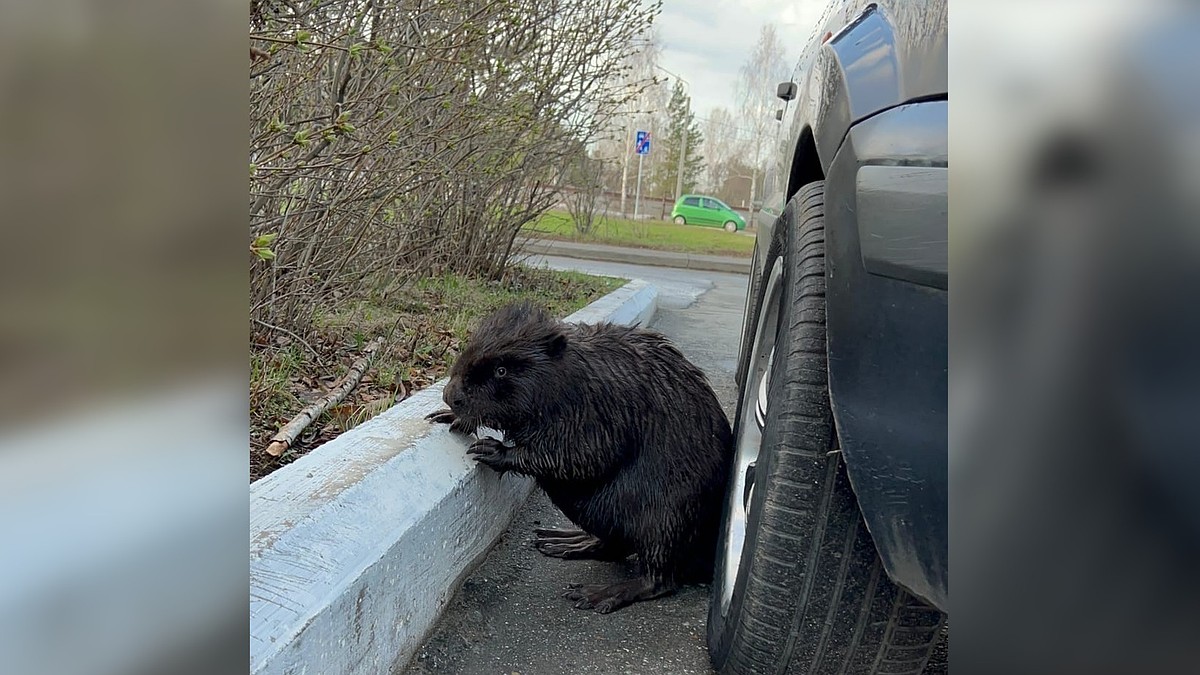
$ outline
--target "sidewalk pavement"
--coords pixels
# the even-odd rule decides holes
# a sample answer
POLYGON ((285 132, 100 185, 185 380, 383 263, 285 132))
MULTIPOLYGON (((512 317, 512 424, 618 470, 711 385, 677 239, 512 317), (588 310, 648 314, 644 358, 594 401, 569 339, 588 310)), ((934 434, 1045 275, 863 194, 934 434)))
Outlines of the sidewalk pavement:
POLYGON ((636 264, 746 274, 750 271, 751 259, 729 256, 721 256, 676 252, 544 239, 522 238, 517 243, 523 253, 527 253, 636 264))

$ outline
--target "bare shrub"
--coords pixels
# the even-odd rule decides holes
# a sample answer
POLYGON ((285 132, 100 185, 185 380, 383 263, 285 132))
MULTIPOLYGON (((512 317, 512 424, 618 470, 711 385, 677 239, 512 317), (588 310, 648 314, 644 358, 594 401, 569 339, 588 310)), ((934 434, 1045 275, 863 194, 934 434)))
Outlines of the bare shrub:
POLYGON ((250 183, 251 313, 254 320, 305 330, 315 307, 414 275, 452 273, 497 276, 504 271, 520 226, 548 209, 577 149, 590 143, 612 114, 631 96, 623 66, 660 7, 632 0, 256 0, 251 3, 250 183))
POLYGON ((605 163, 582 152, 571 165, 568 175, 569 184, 572 189, 565 195, 565 202, 577 232, 581 235, 587 236, 592 233, 597 222, 598 199, 605 185, 605 163))

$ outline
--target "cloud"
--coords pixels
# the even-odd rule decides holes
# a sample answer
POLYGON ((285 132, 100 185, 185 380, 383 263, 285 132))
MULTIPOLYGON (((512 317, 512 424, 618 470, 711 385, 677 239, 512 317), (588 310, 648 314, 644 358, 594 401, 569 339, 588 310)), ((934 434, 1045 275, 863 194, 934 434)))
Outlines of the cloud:
POLYGON ((736 106, 735 87, 739 69, 752 50, 762 26, 767 23, 775 24, 787 48, 785 59, 789 66, 794 65, 825 9, 825 0, 795 0, 783 3, 770 0, 665 0, 663 11, 656 24, 663 46, 661 65, 683 77, 689 83, 694 105, 700 116, 707 116, 713 108, 720 106, 732 108, 736 106))

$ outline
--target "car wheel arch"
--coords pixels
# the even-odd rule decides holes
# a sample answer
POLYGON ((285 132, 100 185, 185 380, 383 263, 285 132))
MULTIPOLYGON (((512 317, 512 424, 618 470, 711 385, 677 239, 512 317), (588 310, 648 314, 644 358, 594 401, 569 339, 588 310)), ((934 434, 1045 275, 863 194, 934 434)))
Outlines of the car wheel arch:
POLYGON ((786 200, 789 200, 805 186, 817 181, 825 179, 825 173, 817 149, 814 133, 812 127, 806 125, 801 132, 794 150, 792 163, 790 168, 786 200))

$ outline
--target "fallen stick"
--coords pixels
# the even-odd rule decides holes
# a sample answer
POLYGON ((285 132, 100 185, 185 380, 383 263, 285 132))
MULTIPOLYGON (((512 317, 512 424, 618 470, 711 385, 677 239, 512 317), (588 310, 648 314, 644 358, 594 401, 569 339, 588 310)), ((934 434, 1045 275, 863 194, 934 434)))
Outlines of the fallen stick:
POLYGON ((289 448, 306 428, 325 411, 341 402, 357 385, 370 364, 377 349, 382 345, 383 339, 377 338, 364 346, 359 359, 354 362, 346 376, 325 396, 306 407, 275 434, 266 449, 267 454, 277 457, 289 448))

